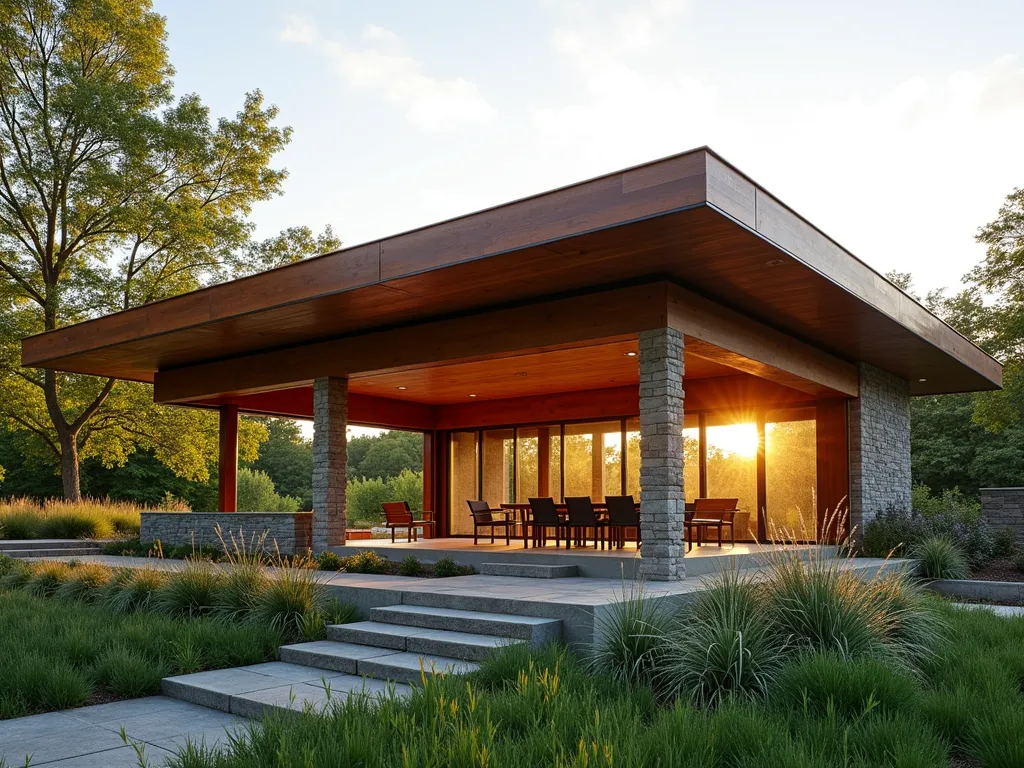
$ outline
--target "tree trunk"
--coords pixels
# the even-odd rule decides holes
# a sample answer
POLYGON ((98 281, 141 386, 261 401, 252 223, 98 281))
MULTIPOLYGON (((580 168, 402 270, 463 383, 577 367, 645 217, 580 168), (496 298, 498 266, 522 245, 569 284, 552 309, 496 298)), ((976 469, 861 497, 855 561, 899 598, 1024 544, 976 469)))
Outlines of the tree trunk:
POLYGON ((77 440, 75 435, 70 434, 69 430, 58 429, 61 448, 61 470, 64 500, 76 502, 81 500, 80 479, 77 440))

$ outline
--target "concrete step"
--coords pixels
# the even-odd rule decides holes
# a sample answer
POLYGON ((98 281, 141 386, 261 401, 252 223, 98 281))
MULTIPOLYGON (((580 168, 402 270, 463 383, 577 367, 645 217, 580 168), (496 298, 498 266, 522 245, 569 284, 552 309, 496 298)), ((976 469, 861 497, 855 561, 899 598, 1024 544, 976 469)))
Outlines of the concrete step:
POLYGON ((478 664, 460 659, 434 656, 426 656, 409 651, 360 660, 359 665, 360 673, 367 676, 396 683, 416 685, 421 683, 423 675, 442 674, 460 675, 469 673, 479 668, 478 664))
POLYGON ((543 579, 569 578, 578 576, 577 565, 565 564, 554 565, 504 562, 495 563, 482 563, 479 569, 481 574, 485 575, 543 579))
POLYGON ((422 671, 427 673, 464 674, 477 669, 479 665, 469 660, 436 654, 396 650, 328 640, 296 644, 281 647, 281 660, 309 668, 319 668, 327 676, 339 674, 354 675, 390 682, 420 684, 422 671))
POLYGON ((15 558, 70 557, 86 556, 102 554, 102 548, 84 548, 71 548, 49 549, 36 548, 30 549, 13 549, 3 550, 2 553, 10 557, 15 558))
POLYGON ((370 619, 376 622, 437 630, 452 630, 476 634, 518 639, 527 642, 535 648, 561 637, 561 620, 504 614, 400 604, 392 606, 371 608, 370 619))
POLYGON ((271 662, 245 667, 211 671, 166 678, 162 681, 161 688, 164 695, 249 718, 257 718, 274 711, 298 713, 308 710, 322 712, 333 704, 343 703, 353 696, 378 698, 392 696, 407 696, 411 690, 408 685, 329 672, 322 669, 281 662, 271 662))
POLYGON ((81 539, 8 539, 0 541, 0 552, 6 552, 12 550, 51 549, 78 548, 92 548, 99 552, 106 542, 81 539))
POLYGON ((399 651, 406 651, 421 655, 445 657, 469 661, 482 661, 497 649, 526 642, 518 638, 391 624, 373 621, 328 626, 328 636, 336 641, 399 651))

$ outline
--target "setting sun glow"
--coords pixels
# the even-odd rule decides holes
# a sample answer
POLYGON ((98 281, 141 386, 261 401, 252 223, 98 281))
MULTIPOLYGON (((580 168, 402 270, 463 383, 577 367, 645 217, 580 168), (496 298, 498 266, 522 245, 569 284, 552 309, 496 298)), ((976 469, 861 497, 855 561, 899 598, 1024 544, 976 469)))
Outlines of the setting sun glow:
POLYGON ((758 445, 758 436, 756 424, 748 422, 714 427, 708 429, 708 444, 711 449, 717 448, 725 454, 731 454, 746 458, 752 458, 757 455, 758 445))

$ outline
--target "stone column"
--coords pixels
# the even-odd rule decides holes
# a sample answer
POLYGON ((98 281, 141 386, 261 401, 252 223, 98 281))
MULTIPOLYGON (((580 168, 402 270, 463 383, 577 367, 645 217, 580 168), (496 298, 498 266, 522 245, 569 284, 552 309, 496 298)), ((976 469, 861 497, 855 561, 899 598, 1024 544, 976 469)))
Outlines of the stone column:
POLYGON ((347 413, 348 382, 345 378, 328 377, 316 379, 314 383, 313 413, 314 417, 312 494, 313 502, 313 549, 317 553, 330 546, 345 544, 346 528, 347 413))
POLYGON ((640 461, 642 557, 641 574, 653 580, 675 580, 685 577, 683 561, 683 534, 685 507, 683 483, 683 442, 682 438, 684 395, 683 386, 683 337, 679 331, 667 327, 641 332, 639 336, 640 394, 640 461))
POLYGON ((850 527, 857 539, 862 535, 864 527, 880 511, 890 508, 910 509, 911 500, 910 411, 909 382, 871 365, 862 363, 859 367, 859 397, 851 400, 849 405, 850 527))

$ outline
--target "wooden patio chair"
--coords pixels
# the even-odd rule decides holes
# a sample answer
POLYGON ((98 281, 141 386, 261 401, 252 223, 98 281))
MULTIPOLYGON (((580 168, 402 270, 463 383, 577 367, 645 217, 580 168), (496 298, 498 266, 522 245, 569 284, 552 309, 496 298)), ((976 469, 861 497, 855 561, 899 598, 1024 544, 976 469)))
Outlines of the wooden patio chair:
POLYGON ((734 532, 734 518, 738 510, 738 498, 697 498, 695 502, 694 516, 691 522, 692 525, 698 528, 698 546, 705 537, 708 528, 716 528, 718 548, 722 548, 723 528, 728 526, 729 532, 730 545, 735 547, 734 532))
POLYGON ((427 519, 415 519, 407 501, 398 501, 396 502, 382 502, 382 506, 385 516, 385 524, 391 531, 391 542, 395 542, 396 529, 403 528, 407 529, 407 541, 417 540, 416 528, 433 529, 435 521, 427 519))
POLYGON ((570 534, 569 523, 560 516, 554 501, 552 497, 528 498, 531 510, 530 519, 524 519, 524 548, 526 548, 528 539, 532 538, 535 547, 546 546, 548 529, 555 529, 556 549, 560 546, 561 533, 564 532, 568 549, 570 534), (532 537, 527 534, 532 532, 532 537))
POLYGON ((479 500, 467 500, 474 527, 474 545, 478 545, 478 533, 480 527, 490 527, 491 544, 495 542, 495 528, 505 528, 506 546, 510 545, 511 528, 515 521, 508 519, 508 513, 504 510, 490 508, 487 501, 479 500), (502 518, 496 518, 495 515, 502 515, 502 518))
POLYGON ((607 522, 599 519, 594 509, 590 497, 566 497, 565 502, 567 507, 570 532, 585 546, 587 529, 593 528, 594 532, 594 549, 598 549, 598 540, 600 539, 602 549, 604 549, 606 531, 608 527, 607 522))
POLYGON ((620 549, 624 547, 627 528, 635 528, 637 532, 637 547, 641 547, 640 518, 632 495, 626 496, 606 496, 606 506, 608 513, 607 525, 610 539, 609 546, 614 539, 616 546, 620 549))

